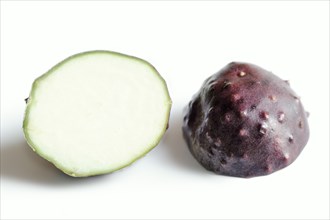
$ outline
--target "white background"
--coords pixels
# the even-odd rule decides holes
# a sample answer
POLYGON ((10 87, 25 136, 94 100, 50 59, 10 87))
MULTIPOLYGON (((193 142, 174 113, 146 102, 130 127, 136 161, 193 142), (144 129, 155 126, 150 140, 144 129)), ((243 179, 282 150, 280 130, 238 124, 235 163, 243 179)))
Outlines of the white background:
POLYGON ((161 218, 225 218, 246 219, 289 218, 308 219, 329 218, 329 2, 295 2, 227 1, 219 2, 187 1, 173 2, 112 2, 74 1, 38 2, 1 2, 1 219, 52 219, 161 218), (109 175, 82 179, 68 177, 32 152, 24 140, 21 128, 25 105, 24 100, 28 95, 34 79, 45 72, 58 62, 75 53, 94 49, 111 50, 140 57, 152 63, 167 81, 173 104, 169 129, 160 144, 146 156, 129 167, 109 175), (284 79, 289 79, 293 88, 301 97, 306 110, 311 113, 309 118, 311 134, 309 142, 297 160, 290 166, 269 176, 247 179, 219 176, 205 170, 194 160, 182 138, 181 128, 183 108, 198 89, 205 78, 214 73, 231 61, 242 61, 254 63, 273 72, 284 79))

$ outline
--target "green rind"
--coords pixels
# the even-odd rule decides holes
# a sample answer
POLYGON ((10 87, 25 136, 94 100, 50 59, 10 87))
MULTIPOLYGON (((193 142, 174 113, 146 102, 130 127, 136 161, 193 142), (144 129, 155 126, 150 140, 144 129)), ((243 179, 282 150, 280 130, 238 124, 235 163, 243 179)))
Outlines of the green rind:
POLYGON ((85 177, 106 174, 119 170, 132 164, 144 156, 154 148, 158 145, 167 129, 167 127, 169 120, 171 107, 172 103, 166 82, 153 65, 146 61, 142 59, 132 56, 116 52, 103 50, 95 50, 93 51, 89 51, 76 54, 69 57, 57 64, 44 74, 39 77, 33 82, 30 94, 28 99, 23 122, 23 130, 25 138, 28 144, 32 149, 36 153, 40 156, 56 166, 56 167, 62 171, 66 174, 73 177, 85 177), (72 59, 83 56, 96 54, 97 53, 107 53, 113 55, 120 56, 124 57, 128 59, 134 59, 150 67, 153 73, 157 75, 160 80, 161 80, 164 87, 164 90, 166 93, 168 103, 167 104, 167 114, 165 120, 164 126, 161 132, 158 137, 156 137, 154 142, 151 146, 146 149, 146 151, 136 158, 124 165, 117 168, 104 170, 103 171, 80 174, 75 173, 67 169, 57 162, 51 157, 46 156, 42 151, 40 147, 33 143, 29 136, 27 129, 29 123, 28 118, 30 109, 33 104, 33 98, 39 82, 45 79, 48 75, 52 74, 55 70, 59 68, 64 64, 72 59))

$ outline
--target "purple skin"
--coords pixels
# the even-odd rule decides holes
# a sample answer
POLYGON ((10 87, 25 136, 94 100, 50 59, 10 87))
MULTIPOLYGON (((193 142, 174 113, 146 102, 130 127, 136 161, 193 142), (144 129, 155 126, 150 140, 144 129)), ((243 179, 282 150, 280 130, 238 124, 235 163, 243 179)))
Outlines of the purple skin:
POLYGON ((183 127, 183 134, 191 153, 203 167, 218 174, 246 178, 267 175, 290 165, 299 155, 308 141, 309 135, 309 129, 305 111, 296 93, 290 88, 288 81, 284 81, 270 72, 249 63, 232 62, 217 73, 207 79, 200 90, 193 98, 186 110, 183 127))

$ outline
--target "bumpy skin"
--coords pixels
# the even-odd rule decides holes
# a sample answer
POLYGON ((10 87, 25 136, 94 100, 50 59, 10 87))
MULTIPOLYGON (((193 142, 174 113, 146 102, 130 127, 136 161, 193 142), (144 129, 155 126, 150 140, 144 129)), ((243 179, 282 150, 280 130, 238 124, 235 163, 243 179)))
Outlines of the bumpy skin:
POLYGON ((288 81, 284 81, 270 72, 252 64, 233 62, 206 80, 200 90, 194 97, 186 109, 183 127, 183 133, 192 154, 205 168, 218 174, 241 177, 252 177, 266 175, 288 166, 296 159, 303 149, 309 139, 309 129, 304 109, 299 98, 289 85, 288 81))

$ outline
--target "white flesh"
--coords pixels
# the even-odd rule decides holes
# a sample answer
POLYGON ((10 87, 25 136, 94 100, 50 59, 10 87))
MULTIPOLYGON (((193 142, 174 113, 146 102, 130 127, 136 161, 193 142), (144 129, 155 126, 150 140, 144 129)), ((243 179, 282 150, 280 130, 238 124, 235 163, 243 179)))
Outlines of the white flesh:
POLYGON ((65 60, 35 81, 28 101, 24 124, 24 130, 27 141, 34 150, 43 157, 71 176, 86 176, 102 174, 117 170, 130 164, 145 154, 158 144, 166 129, 171 106, 171 102, 165 82, 154 68, 148 63, 140 59, 116 53, 104 51, 93 51, 76 55, 65 60))

